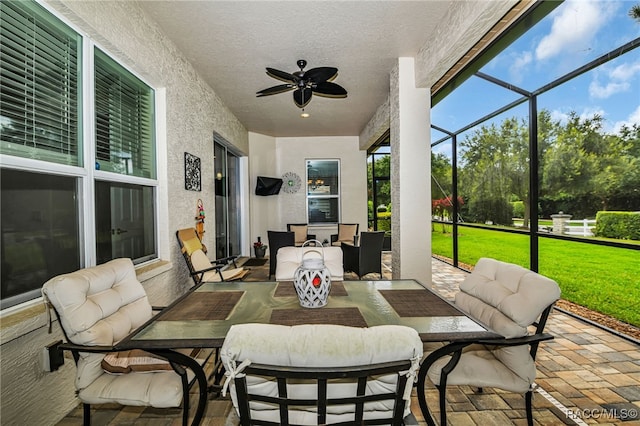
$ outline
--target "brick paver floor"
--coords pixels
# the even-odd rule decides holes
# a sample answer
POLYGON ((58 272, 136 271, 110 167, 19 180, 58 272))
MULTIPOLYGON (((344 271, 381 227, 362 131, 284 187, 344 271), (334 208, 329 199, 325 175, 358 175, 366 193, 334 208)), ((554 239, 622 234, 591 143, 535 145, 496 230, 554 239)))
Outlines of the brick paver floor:
MULTIPOLYGON (((537 357, 538 373, 536 381, 538 387, 534 397, 534 424, 539 425, 587 424, 610 425, 640 425, 640 345, 556 310, 548 321, 546 331, 554 335, 556 339, 540 344, 537 357)), ((462 426, 509 425, 526 425, 523 395, 485 388, 481 394, 472 388, 451 386, 447 392, 447 409, 449 424, 462 426)), ((181 425, 181 413, 179 409, 157 409, 108 405, 95 407, 94 424, 105 425, 141 424, 164 425, 181 425)), ((466 273, 436 259, 432 259, 433 288, 446 298, 452 299, 466 273)), ((228 398, 209 400, 203 425, 236 426, 238 421, 228 398)), ((80 405, 57 425, 81 425, 82 410, 80 405)), ((427 389, 427 397, 430 408, 438 415, 437 391, 430 384, 427 389)), ((426 424, 421 416, 414 390, 412 401, 413 411, 422 426, 426 424)), ((385 279, 391 277, 389 254, 384 254, 383 261, 385 279)))

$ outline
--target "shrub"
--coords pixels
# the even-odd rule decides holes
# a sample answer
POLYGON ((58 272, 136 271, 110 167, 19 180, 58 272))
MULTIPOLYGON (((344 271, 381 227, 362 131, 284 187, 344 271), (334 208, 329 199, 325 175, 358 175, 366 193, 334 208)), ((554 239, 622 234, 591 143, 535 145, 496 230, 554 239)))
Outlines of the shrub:
POLYGON ((516 201, 511 203, 513 207, 513 217, 520 218, 524 218, 525 211, 524 208, 524 202, 522 201, 516 201))
POLYGON ((380 231, 390 231, 391 229, 391 212, 379 212, 377 215, 378 219, 377 224, 377 230, 380 231))
POLYGON ((595 236, 600 237, 634 240, 640 240, 640 213, 626 212, 599 211, 596 216, 595 236))

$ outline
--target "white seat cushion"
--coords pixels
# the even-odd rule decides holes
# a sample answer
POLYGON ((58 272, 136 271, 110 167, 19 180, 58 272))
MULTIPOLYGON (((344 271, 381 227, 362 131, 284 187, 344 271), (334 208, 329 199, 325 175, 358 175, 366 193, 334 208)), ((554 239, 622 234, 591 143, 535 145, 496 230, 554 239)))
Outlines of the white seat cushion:
MULTIPOLYGON (((231 326, 220 352, 228 377, 242 361, 249 360, 253 363, 297 367, 349 367, 366 366, 377 363, 410 360, 414 361, 409 373, 416 373, 423 353, 423 345, 417 332, 410 327, 392 325, 361 328, 322 324, 291 326, 264 324, 243 324, 231 326)), ((277 385, 274 381, 261 377, 247 377, 247 383, 250 392, 265 395, 277 395, 277 385)), ((393 392, 397 383, 397 375, 385 375, 368 382, 368 393, 393 392)), ((290 418, 291 423, 316 424, 315 407, 295 409, 290 418)), ((272 406, 252 404, 252 417, 278 422, 279 412, 272 406)), ((328 412, 327 423, 352 419, 353 405, 331 407, 328 412)), ((332 383, 328 389, 328 396, 333 397, 345 397, 356 394, 354 383, 332 383)), ((291 384, 287 392, 300 398, 315 398, 316 386, 307 384, 291 384)), ((387 401, 365 405, 365 419, 379 417, 393 408, 387 401)), ((229 382, 233 404, 237 408, 234 381, 229 382)), ((405 415, 410 414, 409 401, 406 402, 405 415)), ((412 386, 413 380, 409 380, 408 386, 412 386)))
MULTIPOLYGON (((191 255, 191 261, 195 271, 201 271, 212 267, 212 263, 206 255, 201 249, 196 249, 191 255)), ((226 268, 221 271, 224 281, 229 281, 237 279, 240 279, 246 275, 246 271, 241 267, 237 268, 226 268)), ((217 270, 210 270, 202 274, 202 282, 218 282, 222 281, 220 274, 217 270)))
POLYGON ((342 281, 344 274, 342 249, 339 247, 315 247, 313 246, 299 247, 286 246, 279 249, 277 253, 276 276, 276 281, 292 281, 296 270, 302 263, 304 254, 304 259, 313 258, 322 258, 324 255, 324 264, 329 270, 332 281, 342 281))

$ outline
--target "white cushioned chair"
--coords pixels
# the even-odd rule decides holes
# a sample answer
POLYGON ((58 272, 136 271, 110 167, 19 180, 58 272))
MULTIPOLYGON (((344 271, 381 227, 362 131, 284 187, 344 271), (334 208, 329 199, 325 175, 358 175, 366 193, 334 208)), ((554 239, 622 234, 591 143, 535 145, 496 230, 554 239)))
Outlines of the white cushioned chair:
POLYGON ((341 247, 326 247, 316 246, 294 247, 289 246, 280 248, 277 253, 276 272, 275 270, 276 281, 292 281, 296 270, 302 263, 303 255, 305 259, 312 258, 322 258, 324 255, 324 264, 329 270, 332 281, 342 281, 344 276, 343 261, 343 253, 341 247))
MULTIPOLYGON (((535 359, 538 343, 554 338, 542 331, 555 301, 560 298, 560 289, 555 281, 520 266, 482 257, 460 286, 460 292, 455 295, 455 305, 499 334, 504 338, 452 343, 433 352, 425 359, 420 375, 419 386, 424 386, 425 372, 440 392, 441 425, 446 424, 445 393, 446 385, 466 385, 480 388, 493 387, 526 395, 527 424, 532 425, 532 398, 533 386, 536 375, 535 359), (529 328, 534 328, 533 335, 529 328)), ((425 401, 420 400, 421 408, 429 424, 434 424, 425 401)))
MULTIPOLYGON (((189 407, 188 400, 188 390, 194 379, 193 367, 196 362, 202 365, 211 351, 201 351, 195 359, 181 352, 168 350, 163 358, 145 352, 143 356, 155 364, 163 364, 152 371, 138 372, 134 370, 149 370, 138 364, 139 359, 123 363, 123 359, 115 360, 119 368, 135 371, 125 374, 110 374, 105 367, 105 355, 114 353, 114 345, 152 317, 152 310, 143 287, 136 277, 135 269, 131 260, 122 258, 113 260, 101 265, 80 270, 52 278, 44 284, 42 291, 45 301, 55 310, 67 342, 61 347, 72 352, 77 368, 75 384, 78 398, 83 402, 85 424, 90 424, 90 404, 114 403, 136 406, 150 406, 160 408, 179 407, 184 400, 183 424, 187 424, 189 407)), ((200 382, 200 392, 206 392, 206 376, 204 384, 200 382)))
POLYGON ((266 324, 242 324, 232 326, 227 335, 220 353, 227 377, 223 391, 229 386, 233 403, 243 425, 256 424, 283 424, 312 425, 345 422, 359 425, 375 419, 378 424, 405 424, 404 421, 416 421, 410 411, 410 394, 423 351, 419 334, 413 329, 405 326, 391 325, 362 328, 323 324, 290 326, 266 324))

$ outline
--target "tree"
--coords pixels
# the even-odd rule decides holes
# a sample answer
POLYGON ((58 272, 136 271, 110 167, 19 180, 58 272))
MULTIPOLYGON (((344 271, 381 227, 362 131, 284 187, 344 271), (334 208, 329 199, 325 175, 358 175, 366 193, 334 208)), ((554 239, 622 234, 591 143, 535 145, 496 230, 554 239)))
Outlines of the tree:
POLYGON ((462 154, 463 170, 461 170, 461 186, 469 200, 469 210, 472 215, 472 220, 481 222, 490 221, 497 224, 511 225, 512 208, 510 202, 514 195, 525 203, 525 226, 528 226, 529 216, 529 193, 528 124, 522 119, 512 117, 504 120, 498 127, 496 124, 484 125, 465 138, 461 145, 464 150, 462 154))
POLYGON ((629 16, 640 23, 640 4, 633 5, 629 12, 629 16))
POLYGON ((432 199, 437 199, 452 196, 452 169, 451 160, 445 155, 441 153, 435 153, 431 152, 431 175, 432 199))

